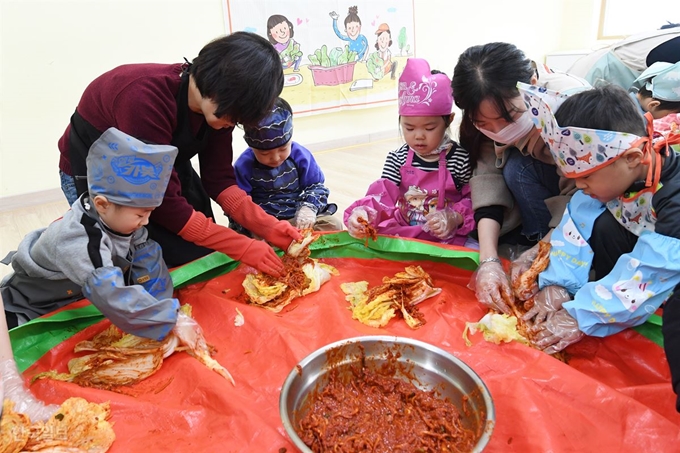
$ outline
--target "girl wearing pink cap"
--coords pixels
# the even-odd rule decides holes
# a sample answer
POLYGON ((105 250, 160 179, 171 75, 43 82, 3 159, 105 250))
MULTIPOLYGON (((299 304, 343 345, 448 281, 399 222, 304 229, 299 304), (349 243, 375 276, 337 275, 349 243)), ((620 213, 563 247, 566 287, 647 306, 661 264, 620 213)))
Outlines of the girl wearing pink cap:
POLYGON ((365 238, 368 234, 365 222, 374 227, 378 233, 459 245, 475 246, 476 242, 466 237, 474 228, 474 222, 468 182, 472 173, 469 154, 448 136, 448 128, 453 118, 452 108, 453 100, 448 76, 438 71, 431 71, 428 62, 422 59, 410 58, 399 80, 399 110, 401 130, 406 142, 402 147, 388 154, 380 179, 371 184, 365 197, 355 202, 345 211, 344 220, 350 234, 357 238, 365 238))

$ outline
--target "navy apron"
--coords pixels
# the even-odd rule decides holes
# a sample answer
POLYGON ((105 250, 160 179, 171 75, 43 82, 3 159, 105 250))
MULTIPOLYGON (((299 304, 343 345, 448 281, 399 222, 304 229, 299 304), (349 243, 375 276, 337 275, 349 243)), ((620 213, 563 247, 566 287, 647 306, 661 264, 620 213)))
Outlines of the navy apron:
MULTIPOLYGON (((198 175, 192 165, 190 159, 204 149, 213 131, 204 120, 196 136, 192 133, 189 115, 188 102, 189 73, 185 70, 177 97, 177 106, 178 110, 177 123, 171 143, 179 149, 174 166, 179 178, 181 186, 181 194, 196 211, 203 213, 206 217, 214 219, 210 198, 204 188, 198 175)), ((150 238, 159 243, 162 249, 164 260, 169 268, 178 266, 202 257, 214 251, 185 240, 178 235, 155 222, 152 216, 147 227, 150 238)))

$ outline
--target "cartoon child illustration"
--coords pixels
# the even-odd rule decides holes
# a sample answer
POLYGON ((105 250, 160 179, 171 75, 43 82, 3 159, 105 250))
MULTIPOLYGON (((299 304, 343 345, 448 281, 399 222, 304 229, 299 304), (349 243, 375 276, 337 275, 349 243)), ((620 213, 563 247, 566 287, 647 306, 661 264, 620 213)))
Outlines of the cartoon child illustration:
POLYGON ((391 74, 391 79, 395 80, 396 76, 397 62, 390 59, 392 54, 389 48, 392 44, 391 32, 388 23, 382 23, 376 32, 376 40, 375 47, 377 51, 370 55, 366 63, 368 71, 375 80, 381 80, 386 74, 391 74))
POLYGON ((350 52, 353 51, 357 53, 357 61, 363 61, 367 58, 368 42, 366 37, 361 34, 361 20, 358 15, 358 6, 353 6, 348 8, 348 14, 344 21, 346 36, 343 35, 338 28, 337 21, 339 17, 337 13, 333 11, 329 14, 333 21, 333 29, 338 38, 348 42, 350 52))
POLYGON ((298 43, 293 39, 294 33, 294 28, 292 23, 284 15, 271 15, 267 22, 268 38, 279 54, 284 69, 294 66, 294 72, 299 71, 299 65, 302 59, 303 54, 298 43))

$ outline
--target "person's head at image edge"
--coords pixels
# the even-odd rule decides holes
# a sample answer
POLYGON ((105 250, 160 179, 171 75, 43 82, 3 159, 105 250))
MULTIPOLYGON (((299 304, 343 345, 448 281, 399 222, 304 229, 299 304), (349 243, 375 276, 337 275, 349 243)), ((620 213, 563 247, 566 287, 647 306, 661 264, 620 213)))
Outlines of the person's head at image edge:
POLYGON ((644 111, 651 113, 654 119, 659 119, 671 114, 680 113, 680 61, 674 64, 663 62, 658 62, 646 69, 634 83, 634 85, 639 85, 636 95, 637 100, 644 111))
POLYGON ((268 115, 256 126, 248 126, 244 127, 244 138, 246 142, 251 148, 256 159, 261 164, 273 168, 277 168, 290 156, 292 143, 293 123, 293 114, 292 109, 288 102, 282 98, 278 98, 268 115))
POLYGON ((191 110, 204 115, 208 124, 215 129, 229 128, 237 124, 248 125, 255 125, 270 111, 275 100, 283 89, 284 78, 280 58, 277 52, 268 40, 254 33, 246 32, 235 32, 212 41, 204 46, 189 67, 188 71, 191 77, 190 85, 189 106, 191 110))
POLYGON ((454 116, 452 112, 453 102, 449 76, 439 71, 430 69, 430 65, 426 60, 418 58, 409 58, 399 79, 398 90, 399 120, 402 134, 409 147, 419 156, 426 159, 438 156, 441 151, 448 148, 449 137, 448 130, 454 116))
POLYGON ((86 160, 89 198, 100 218, 111 230, 123 235, 128 235, 148 224, 150 214, 162 202, 178 151, 176 147, 169 145, 149 145, 115 128, 109 128, 91 146, 86 160))
POLYGON ((519 49, 515 45, 503 42, 495 42, 469 47, 461 54, 455 67, 451 86, 456 105, 464 112, 461 124, 461 143, 468 151, 478 148, 473 144, 480 138, 480 133, 500 144, 513 144, 533 131, 533 123, 526 113, 526 108, 517 88, 517 81, 534 85, 537 81, 536 71, 530 59, 519 49), (473 142, 466 145, 466 141, 473 142))

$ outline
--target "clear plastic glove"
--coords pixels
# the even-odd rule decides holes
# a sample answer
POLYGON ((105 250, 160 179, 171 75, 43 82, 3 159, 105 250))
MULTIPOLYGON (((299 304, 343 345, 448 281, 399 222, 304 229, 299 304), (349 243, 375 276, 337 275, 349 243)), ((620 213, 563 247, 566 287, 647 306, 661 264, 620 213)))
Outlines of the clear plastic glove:
POLYGON ((546 354, 553 354, 560 351, 583 338, 584 334, 579 330, 577 321, 564 309, 561 309, 551 314, 550 314, 545 322, 535 325, 533 329, 538 332, 533 342, 536 347, 543 350, 546 354))
POLYGON ((296 213, 294 218, 295 224, 298 229, 305 229, 312 228, 316 221, 316 214, 315 210, 307 206, 301 206, 296 213))
POLYGON ((423 230, 442 240, 446 240, 451 238, 455 235, 458 228, 463 219, 461 215, 452 209, 445 209, 432 212, 425 217, 426 222, 423 226, 423 230))
POLYGON ((506 274, 501 264, 497 262, 487 262, 480 265, 473 276, 470 287, 475 291, 478 300, 484 305, 490 308, 506 314, 513 314, 508 302, 513 300, 512 291, 506 274))
POLYGON ((47 405, 33 396, 31 392, 26 389, 23 378, 19 373, 14 360, 11 358, 0 362, 0 372, 4 389, 4 398, 13 401, 15 411, 26 415, 30 418, 31 422, 40 421, 45 421, 51 417, 61 407, 57 405, 47 405))
POLYGON ((570 295, 563 287, 555 285, 551 285, 541 289, 535 297, 533 306, 522 318, 526 321, 533 320, 533 325, 539 325, 545 321, 549 315, 561 309, 564 302, 570 301, 572 299, 570 295))
POLYGON ((202 329, 195 319, 180 311, 178 315, 177 322, 172 332, 177 336, 182 344, 193 350, 202 349, 206 347, 205 340, 202 329))
MULTIPOLYGON (((539 245, 538 242, 535 246, 525 251, 515 260, 511 262, 510 282, 516 282, 519 277, 530 268, 537 257, 539 252, 539 245)), ((532 286, 531 295, 536 294, 539 290, 537 282, 532 286)))
POLYGON ((371 207, 365 206, 359 206, 354 208, 347 220, 347 225, 348 233, 353 237, 359 239, 364 239, 370 236, 369 235, 365 225, 359 222, 359 219, 364 219, 370 226, 374 223, 377 217, 377 211, 371 207))

